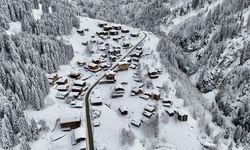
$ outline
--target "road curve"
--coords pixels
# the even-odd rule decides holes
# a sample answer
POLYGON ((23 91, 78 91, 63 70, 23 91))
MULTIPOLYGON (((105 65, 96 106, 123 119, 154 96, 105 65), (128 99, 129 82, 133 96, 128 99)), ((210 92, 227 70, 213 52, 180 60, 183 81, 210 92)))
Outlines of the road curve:
MULTIPOLYGON (((105 77, 105 73, 99 77, 95 82, 94 84, 90 86, 88 90, 86 92, 84 98, 84 103, 86 115, 86 121, 87 133, 86 131, 87 137, 86 141, 87 143, 87 149, 90 150, 95 150, 94 148, 94 144, 92 128, 92 124, 90 108, 90 103, 89 98, 90 94, 93 89, 100 81, 101 80, 105 77)), ((144 36, 139 42, 135 45, 119 59, 111 66, 110 70, 114 70, 115 68, 118 64, 120 62, 125 58, 132 52, 146 39, 147 35, 145 32, 143 32, 144 36)))

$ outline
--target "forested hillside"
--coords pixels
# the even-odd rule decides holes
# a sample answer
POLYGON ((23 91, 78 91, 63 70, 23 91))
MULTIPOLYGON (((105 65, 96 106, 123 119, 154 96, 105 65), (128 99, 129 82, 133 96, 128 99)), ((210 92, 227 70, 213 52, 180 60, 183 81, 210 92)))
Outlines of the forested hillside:
POLYGON ((3 148, 8 149, 22 141, 22 146, 27 146, 24 142, 38 139, 37 132, 36 122, 32 121, 31 124, 26 121, 23 111, 28 108, 39 110, 45 107, 44 99, 49 92, 49 84, 45 73, 51 73, 56 71, 59 69, 59 65, 68 63, 72 59, 74 55, 72 46, 63 42, 60 38, 55 36, 64 35, 70 35, 73 27, 79 27, 79 21, 73 5, 67 1, 59 0, 49 1, 51 0, 0 0, 0 73, 0 110, 1 124, 0 128, 1 133, 0 142, 3 148), (10 27, 9 23, 13 22, 20 22, 22 30, 20 33, 10 35, 7 31, 10 27), (36 20, 32 13, 33 9, 38 9, 42 7, 43 13, 40 19, 36 20))
POLYGON ((77 1, 82 10, 82 13, 91 17, 138 27, 155 33, 162 38, 158 46, 158 50, 161 55, 163 64, 168 68, 174 79, 180 77, 180 74, 185 73, 195 87, 202 93, 214 92, 216 94, 215 101, 202 102, 206 108, 211 112, 213 116, 212 121, 223 128, 220 137, 227 138, 232 138, 237 145, 240 143, 249 144, 250 130, 249 113, 250 115, 249 104, 249 96, 250 98, 249 88, 250 79, 249 54, 250 47, 249 41, 250 17, 249 0, 191 0, 187 1, 177 0, 141 1, 129 0, 123 1, 107 0, 91 1, 93 0, 83 1, 77 1))

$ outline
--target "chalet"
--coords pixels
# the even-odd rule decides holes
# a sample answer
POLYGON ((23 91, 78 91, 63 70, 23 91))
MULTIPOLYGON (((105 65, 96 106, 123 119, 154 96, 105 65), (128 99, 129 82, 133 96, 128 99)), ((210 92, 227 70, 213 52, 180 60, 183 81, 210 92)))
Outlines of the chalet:
POLYGON ((133 37, 139 37, 139 33, 135 32, 133 33, 131 33, 130 36, 133 37))
POLYGON ((93 121, 93 126, 95 127, 99 127, 100 125, 100 121, 96 120, 93 121))
POLYGON ((155 90, 153 90, 152 93, 152 99, 157 100, 157 101, 160 100, 161 96, 159 95, 161 95, 159 91, 155 90))
POLYGON ((103 101, 101 100, 103 99, 97 98, 93 99, 91 99, 91 105, 96 106, 101 106, 103 101))
POLYGON ((75 79, 79 79, 81 75, 81 73, 77 71, 75 72, 71 72, 69 75, 69 77, 75 79))
POLYGON ((123 106, 121 106, 120 105, 119 110, 122 115, 127 115, 128 114, 128 110, 127 107, 123 106))
POLYGON ((86 86, 86 82, 81 80, 75 80, 73 83, 74 86, 79 86, 83 87, 86 86))
POLYGON ((165 109, 166 113, 168 113, 169 116, 174 116, 175 112, 173 109, 169 108, 170 109, 165 109))
POLYGON ((144 110, 150 112, 152 112, 156 109, 152 106, 148 105, 144 108, 144 110))
POLYGON ((129 29, 121 29, 121 32, 124 33, 129 33, 130 32, 129 29))
POLYGON ((76 99, 80 96, 80 92, 70 92, 68 96, 68 98, 76 99))
POLYGON ((72 145, 76 145, 76 144, 86 140, 86 136, 85 129, 83 127, 79 127, 79 128, 74 129, 71 139, 72 145))
POLYGON ((152 79, 158 78, 159 76, 157 71, 156 70, 156 69, 151 68, 149 69, 148 70, 148 76, 152 79))
POLYGON ((119 25, 114 25, 113 28, 115 30, 121 30, 121 26, 119 25))
POLYGON ((59 85, 64 85, 68 83, 68 79, 63 77, 63 78, 58 79, 56 83, 59 85))
POLYGON ((153 113, 152 112, 144 111, 143 114, 145 116, 148 118, 150 118, 151 117, 153 113))
POLYGON ((106 72, 106 79, 109 80, 115 80, 115 77, 116 73, 114 71, 110 70, 106 72))
POLYGON ((75 129, 80 127, 81 123, 81 118, 78 116, 64 116, 59 119, 60 120, 60 124, 61 128, 65 129, 66 130, 75 129))
POLYGON ((98 69, 98 65, 94 63, 89 63, 88 66, 89 69, 92 70, 97 70, 98 69))
POLYGON ((141 120, 135 119, 134 118, 131 122, 131 124, 137 127, 140 127, 141 123, 141 120))
POLYGON ((109 56, 111 61, 114 62, 117 60, 117 56, 113 55, 111 55, 109 56))
POLYGON ((176 112, 178 113, 177 114, 178 120, 183 121, 187 121, 188 119, 188 115, 181 110, 180 110, 176 112))
POLYGON ((118 69, 121 70, 128 70, 129 66, 129 63, 124 61, 120 62, 118 64, 118 69))
POLYGON ((64 99, 68 96, 69 92, 57 92, 56 96, 55 97, 59 99, 64 99))
POLYGON ((109 26, 107 25, 103 27, 104 31, 108 31, 112 30, 112 26, 109 26))
POLYGON ((107 23, 98 23, 99 28, 100 27, 103 27, 107 25, 107 23))
POLYGON ((69 85, 67 84, 63 85, 58 85, 57 88, 58 91, 67 91, 69 89, 69 85))
POLYGON ((84 66, 86 65, 86 61, 82 60, 78 60, 77 62, 78 66, 81 66, 79 67, 84 66))

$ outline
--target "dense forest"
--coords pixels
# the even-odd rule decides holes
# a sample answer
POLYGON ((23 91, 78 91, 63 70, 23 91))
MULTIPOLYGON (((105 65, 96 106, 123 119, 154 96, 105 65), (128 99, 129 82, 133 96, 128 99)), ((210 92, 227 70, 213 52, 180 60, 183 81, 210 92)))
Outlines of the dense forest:
POLYGON ((37 123, 33 120, 27 122, 23 111, 28 108, 39 110, 45 108, 45 103, 44 99, 49 92, 49 84, 45 73, 51 73, 56 71, 59 69, 59 65, 68 63, 72 59, 74 55, 72 46, 66 43, 58 36, 63 35, 70 35, 73 27, 79 28, 79 21, 73 5, 67 1, 57 0, 49 1, 51 0, 11 0, 0 0, 0 68, 0 101, 0 114, 1 120, 0 129, 1 133, 0 142, 3 148, 8 149, 21 142, 21 146, 24 150, 30 148, 26 142, 38 139, 37 123), (9 23, 12 22, 20 22, 22 31, 16 34, 8 34, 6 31, 10 28, 9 23), (36 20, 32 13, 32 9, 38 9, 42 7, 43 13, 40 20, 36 20))

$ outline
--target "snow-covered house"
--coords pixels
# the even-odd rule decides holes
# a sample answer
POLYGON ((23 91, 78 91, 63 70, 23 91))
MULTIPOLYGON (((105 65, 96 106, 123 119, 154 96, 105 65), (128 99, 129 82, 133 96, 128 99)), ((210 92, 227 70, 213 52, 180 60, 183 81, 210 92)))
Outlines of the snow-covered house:
POLYGON ((130 36, 133 37, 138 37, 139 35, 139 33, 138 32, 137 32, 130 33, 130 36))
POLYGON ((175 112, 172 108, 168 108, 170 109, 165 109, 165 112, 168 113, 169 116, 174 116, 175 112))
POLYGON ((129 33, 131 31, 128 29, 123 28, 122 30, 121 28, 121 32, 124 33, 129 33))
POLYGON ((182 110, 178 110, 177 113, 178 120, 183 121, 187 121, 188 119, 188 115, 182 110))
POLYGON ((78 86, 72 86, 71 91, 74 92, 80 92, 78 93, 82 92, 83 88, 84 87, 78 86))
POLYGON ((130 42, 125 42, 122 44, 123 48, 129 48, 131 44, 130 42))
POLYGON ((148 76, 152 79, 158 78, 159 76, 159 75, 156 69, 152 68, 151 68, 149 69, 148 70, 148 76))
POLYGON ((140 127, 141 123, 141 120, 137 119, 133 119, 131 122, 131 124, 137 127, 140 127))
POLYGON ((149 112, 152 112, 156 109, 152 106, 149 105, 145 106, 144 110, 145 110, 149 112))
POLYGON ((56 83, 59 85, 63 85, 68 83, 68 79, 63 77, 59 79, 58 79, 56 83))
POLYGON ((113 25, 113 29, 116 30, 121 30, 121 25, 113 25))
POLYGON ((133 96, 134 95, 138 95, 143 93, 142 89, 139 87, 133 87, 131 91, 131 95, 133 96))
POLYGON ((121 70, 128 70, 129 66, 129 63, 124 61, 123 61, 119 63, 118 64, 118 69, 121 70))
POLYGON ((78 116, 67 116, 65 113, 64 116, 60 117, 60 124, 61 128, 65 129, 66 130, 75 129, 80 127, 81 123, 81 118, 78 116))
POLYGON ((113 55, 110 55, 109 57, 112 62, 115 62, 117 60, 117 56, 113 55))
POLYGON ((107 23, 103 22, 99 22, 98 25, 99 27, 103 27, 107 25, 107 23))
POLYGON ((145 116, 148 118, 149 118, 154 114, 152 112, 144 111, 143 114, 145 116))
POLYGON ((54 85, 59 78, 59 77, 57 73, 53 73, 48 75, 47 76, 47 77, 49 81, 50 85, 54 85))
POLYGON ((114 35, 118 35, 120 33, 116 30, 110 30, 109 33, 109 35, 114 36, 114 35))
POLYGON ((64 99, 68 96, 69 92, 59 92, 61 91, 57 92, 56 96, 55 97, 59 99, 64 99))
POLYGON ((103 27, 104 31, 108 31, 112 30, 113 27, 109 25, 106 25, 103 27))
POLYGON ((98 64, 93 63, 89 63, 88 66, 88 70, 92 72, 96 72, 100 70, 98 64))
POLYGON ((67 91, 69 89, 69 85, 67 84, 63 85, 58 85, 57 88, 58 91, 67 91))
POLYGON ((110 70, 106 72, 106 76, 105 74, 107 80, 111 80, 115 81, 115 77, 116 73, 114 71, 110 70))
POLYGON ((82 66, 86 65, 86 61, 79 59, 77 62, 78 66, 82 66))
POLYGON ((68 98, 76 99, 80 96, 80 92, 70 92, 68 96, 68 98))
POLYGON ((71 73, 70 71, 69 77, 75 79, 79 79, 81 75, 82 74, 78 71, 72 71, 71 73))
POLYGON ((86 129, 82 127, 78 127, 80 128, 77 128, 73 130, 73 135, 72 133, 71 139, 72 145, 76 145, 76 144, 86 140, 86 135, 85 131, 86 129))
POLYGON ((117 55, 121 54, 121 49, 119 48, 116 48, 108 50, 108 54, 113 55, 117 55))
POLYGON ((86 82, 81 80, 75 80, 73 84, 75 86, 79 86, 83 87, 86 86, 86 82))
POLYGON ((119 109, 120 113, 123 115, 127 115, 128 113, 128 108, 124 106, 120 106, 119 109))
POLYGON ((157 100, 157 101, 161 99, 161 95, 159 91, 157 90, 153 90, 152 93, 152 99, 157 100))
POLYGON ((93 98, 95 99, 91 99, 91 105, 96 106, 101 106, 103 101, 101 100, 103 99, 97 98, 93 98))
POLYGON ((101 62, 100 58, 98 57, 93 57, 92 60, 92 62, 96 64, 100 64, 101 62))

